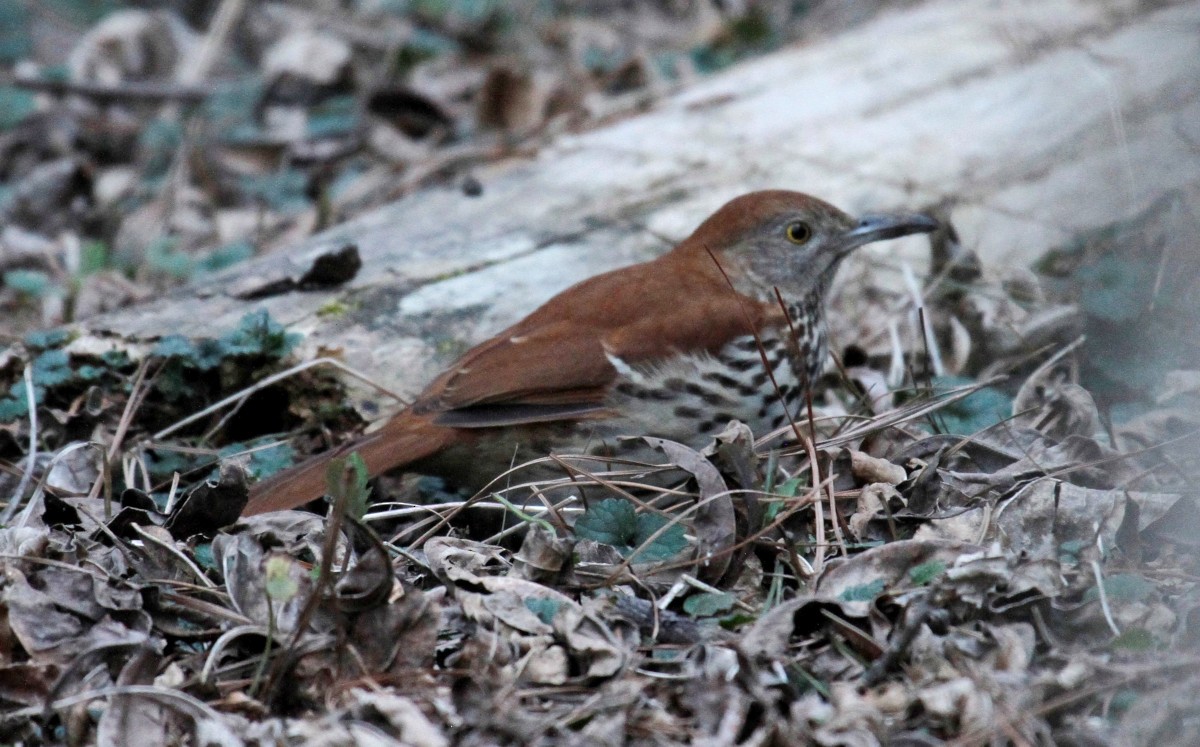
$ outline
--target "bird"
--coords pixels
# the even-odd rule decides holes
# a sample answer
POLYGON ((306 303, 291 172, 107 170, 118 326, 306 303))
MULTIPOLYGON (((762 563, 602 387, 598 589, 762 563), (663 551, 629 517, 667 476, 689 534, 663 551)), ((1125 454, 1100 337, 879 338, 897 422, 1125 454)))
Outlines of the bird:
POLYGON ((597 453, 622 436, 652 435, 699 447, 734 419, 760 433, 786 424, 826 361, 825 299, 838 267, 852 251, 866 244, 936 230, 938 222, 920 213, 881 213, 855 218, 827 202, 797 191, 765 190, 744 194, 724 204, 672 249, 654 259, 594 276, 559 293, 520 321, 466 352, 408 405, 375 430, 253 484, 243 516, 299 507, 325 494, 330 461, 358 453, 371 476, 396 470, 443 477, 451 485, 473 489, 485 485, 519 459, 543 457, 558 450, 597 453))

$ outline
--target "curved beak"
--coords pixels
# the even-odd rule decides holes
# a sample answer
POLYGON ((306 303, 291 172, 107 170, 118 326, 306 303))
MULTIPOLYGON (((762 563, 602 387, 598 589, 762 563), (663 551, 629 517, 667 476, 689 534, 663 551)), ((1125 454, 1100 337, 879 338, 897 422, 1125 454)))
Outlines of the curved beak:
POLYGON ((927 215, 912 213, 902 214, 880 214, 863 216, 855 227, 842 234, 842 250, 846 252, 869 243, 897 238, 918 233, 928 233, 937 229, 940 223, 927 215))

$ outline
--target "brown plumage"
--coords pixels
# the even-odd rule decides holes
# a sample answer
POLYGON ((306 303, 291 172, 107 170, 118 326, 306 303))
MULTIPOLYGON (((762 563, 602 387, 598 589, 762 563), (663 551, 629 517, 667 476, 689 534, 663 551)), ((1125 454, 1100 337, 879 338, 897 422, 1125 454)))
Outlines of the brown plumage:
POLYGON ((673 250, 652 261, 598 275, 565 290, 519 322, 471 350, 428 386, 412 405, 374 432, 254 485, 244 515, 299 506, 324 493, 329 459, 358 451, 372 475, 399 468, 444 475, 456 484, 477 483, 503 472, 512 458, 543 456, 552 449, 597 449, 618 435, 651 434, 699 444, 726 419, 739 418, 758 431, 778 425, 824 363, 823 297, 842 258, 861 244, 935 229, 937 223, 922 215, 880 215, 856 221, 830 204, 794 191, 762 191, 736 198, 718 210, 673 250), (757 345, 765 348, 774 378, 765 375, 757 345), (789 303, 787 314, 777 305, 775 287, 789 303))

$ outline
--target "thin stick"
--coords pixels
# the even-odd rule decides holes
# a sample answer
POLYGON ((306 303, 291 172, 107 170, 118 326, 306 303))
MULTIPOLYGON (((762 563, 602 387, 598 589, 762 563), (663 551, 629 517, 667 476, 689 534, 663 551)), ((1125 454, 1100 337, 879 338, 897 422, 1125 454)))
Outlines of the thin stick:
MULTIPOLYGON (((859 427, 819 442, 819 447, 825 449, 853 442, 858 439, 900 424, 906 421, 915 419, 961 400, 982 388, 993 385, 1005 379, 1002 375, 985 381, 959 387, 937 394, 933 399, 920 401, 889 413, 885 416, 868 420, 859 427)), ((783 427, 757 440, 756 444, 766 442, 787 432, 787 427, 783 427)))
POLYGON ((26 364, 23 374, 30 424, 29 446, 25 469, 14 493, 0 518, 0 525, 7 526, 21 504, 25 492, 32 478, 36 465, 38 438, 38 427, 36 399, 32 376, 32 368, 30 364, 26 364))
POLYGON ((345 484, 345 470, 350 465, 344 464, 338 480, 341 485, 324 528, 325 535, 321 550, 320 563, 317 577, 299 614, 288 641, 272 663, 262 684, 261 692, 270 695, 296 652, 297 644, 306 633, 309 625, 333 580, 333 562, 349 502, 350 490, 345 484))
POLYGON ((918 313, 918 321, 920 332, 925 348, 926 356, 930 366, 932 375, 937 376, 944 376, 944 367, 936 341, 931 339, 932 333, 925 321, 923 299, 912 268, 905 262, 901 266, 903 279, 910 292, 914 306, 918 313))
MULTIPOLYGON (((134 413, 140 405, 148 390, 143 388, 149 366, 150 359, 144 359, 139 365, 124 409, 112 442, 107 450, 100 474, 92 486, 87 497, 91 500, 99 495, 102 483, 107 483, 112 469, 113 462, 119 452, 125 437, 132 422, 134 413)), ((105 512, 106 520, 111 518, 111 491, 106 491, 105 500, 105 512)))
POLYGON ((218 52, 224 47, 226 40, 244 12, 246 0, 223 0, 213 17, 211 24, 200 44, 193 52, 190 59, 185 60, 179 69, 175 79, 181 84, 192 85, 207 77, 217 59, 218 52))
POLYGON ((376 390, 389 396, 404 404, 408 404, 405 398, 378 384, 340 361, 333 358, 324 357, 307 361, 272 375, 197 412, 150 436, 148 440, 159 440, 214 412, 246 398, 260 390, 307 369, 319 365, 330 365, 344 373, 367 384, 376 390))
MULTIPOLYGON (((730 592, 718 588, 702 581, 689 574, 685 573, 680 576, 681 581, 686 584, 707 593, 714 594, 726 594, 730 592)), ((735 597, 734 601, 734 605, 744 610, 753 613, 758 612, 753 606, 735 597)))
POLYGON ((1121 636, 1121 631, 1114 620, 1112 613, 1104 586, 1103 574, 1099 562, 1093 559, 1090 563, 1096 583, 1096 588, 1103 615, 1107 624, 1114 636, 1121 636))
POLYGON ((208 85, 152 82, 144 81, 125 81, 118 84, 107 84, 91 82, 76 82, 19 75, 9 81, 10 85, 22 89, 58 95, 76 95, 100 101, 111 100, 138 101, 146 102, 175 101, 190 103, 202 101, 212 94, 215 89, 208 85))

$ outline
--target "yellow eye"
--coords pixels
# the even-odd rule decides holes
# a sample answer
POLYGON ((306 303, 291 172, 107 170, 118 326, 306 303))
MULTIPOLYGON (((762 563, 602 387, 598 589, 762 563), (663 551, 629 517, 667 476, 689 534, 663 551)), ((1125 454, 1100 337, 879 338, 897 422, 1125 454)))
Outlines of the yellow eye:
POLYGON ((808 223, 802 221, 798 221, 789 224, 786 228, 786 236, 788 240, 795 244, 803 244, 810 240, 812 233, 812 229, 808 223))

